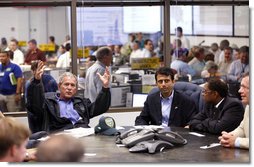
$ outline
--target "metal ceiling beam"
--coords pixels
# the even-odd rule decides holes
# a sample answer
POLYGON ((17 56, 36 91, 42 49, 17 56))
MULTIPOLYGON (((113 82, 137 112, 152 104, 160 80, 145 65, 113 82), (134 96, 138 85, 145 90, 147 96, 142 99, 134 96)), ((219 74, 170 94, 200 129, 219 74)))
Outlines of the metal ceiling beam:
MULTIPOLYGON (((101 1, 95 1, 92 0, 88 1, 77 1, 76 7, 82 7, 80 6, 88 7, 97 7, 128 6, 156 6, 160 5, 163 6, 165 2, 165 1, 169 1, 170 6, 179 5, 189 5, 210 6, 247 6, 249 5, 249 1, 236 1, 238 0, 226 1, 221 0, 213 1, 204 1, 200 0, 196 1, 192 0, 166 0, 154 1, 150 0, 144 1, 126 1, 122 0, 116 1, 105 1, 107 0, 101 1)), ((21 1, 15 0, 17 1, 10 1, 6 0, 4 1, 0 1, 0 7, 14 7, 21 6, 25 7, 34 6, 71 6, 72 1, 70 0, 62 0, 64 1, 56 0, 51 0, 53 1, 48 0, 34 1, 35 0, 27 1, 21 1)))
POLYGON ((0 0, 0 7, 30 7, 37 6, 35 7, 40 6, 40 7, 44 6, 42 7, 46 6, 44 7, 49 6, 71 6, 71 1, 67 2, 66 1, 62 2, 58 2, 54 1, 50 2, 28 2, 30 1, 26 2, 1 2, 0 0))

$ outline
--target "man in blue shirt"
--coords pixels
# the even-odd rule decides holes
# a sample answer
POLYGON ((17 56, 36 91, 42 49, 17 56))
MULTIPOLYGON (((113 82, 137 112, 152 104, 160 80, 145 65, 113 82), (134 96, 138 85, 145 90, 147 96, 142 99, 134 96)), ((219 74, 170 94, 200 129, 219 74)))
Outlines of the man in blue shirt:
POLYGON ((22 74, 23 76, 21 69, 17 64, 11 63, 10 58, 11 52, 13 51, 1 51, 0 54, 0 63, 1 61, 0 68, 0 110, 2 110, 2 112, 18 112, 20 107, 22 84, 22 74))
POLYGON ((162 67, 157 70, 155 77, 156 83, 159 89, 159 91, 149 94, 144 104, 144 107, 142 111, 139 116, 137 116, 135 121, 135 125, 155 125, 170 126, 183 127, 187 126, 192 117, 195 115, 198 110, 195 105, 194 101, 188 97, 180 93, 173 89, 175 83, 174 78, 175 73, 174 70, 168 67, 162 67))
POLYGON ((81 127, 87 128, 89 123, 90 118, 101 114, 106 112, 110 106, 111 100, 111 96, 109 88, 110 76, 108 67, 106 67, 105 73, 101 75, 97 73, 102 83, 102 88, 96 99, 93 103, 88 99, 85 98, 75 97, 78 88, 77 85, 77 77, 70 72, 66 72, 62 74, 59 78, 59 83, 58 85, 60 93, 52 96, 52 97, 44 97, 43 85, 41 82, 42 75, 45 67, 41 61, 39 61, 38 66, 35 73, 30 86, 28 87, 27 98, 28 119, 30 120, 30 124, 33 123, 33 127, 32 131, 34 132, 43 130, 48 132, 59 131, 66 129, 81 127))

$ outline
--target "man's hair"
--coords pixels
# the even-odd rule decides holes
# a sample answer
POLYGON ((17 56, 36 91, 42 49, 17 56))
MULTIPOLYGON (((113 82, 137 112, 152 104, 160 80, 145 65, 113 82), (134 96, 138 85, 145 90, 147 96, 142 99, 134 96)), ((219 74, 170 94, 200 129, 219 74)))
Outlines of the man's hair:
POLYGON ((229 46, 227 46, 223 49, 226 50, 230 50, 232 55, 233 52, 233 49, 229 46))
POLYGON ((176 30, 177 31, 182 33, 183 31, 182 27, 177 27, 176 30))
POLYGON ((70 51, 71 47, 71 44, 69 43, 68 42, 65 46, 66 51, 70 51))
POLYGON ((49 36, 49 39, 53 42, 55 42, 55 37, 53 36, 49 36))
POLYGON ((30 130, 24 125, 21 123, 20 123, 13 118, 9 117, 3 117, 5 118, 0 118, 0 158, 4 157, 9 149, 14 145, 20 146, 25 140, 29 138, 30 134, 30 130))
POLYGON ((241 48, 240 46, 239 53, 245 53, 249 54, 249 47, 247 46, 242 46, 241 48))
POLYGON ((208 82, 208 87, 211 91, 215 91, 218 92, 219 95, 223 98, 227 96, 228 94, 228 88, 227 84, 223 81, 219 79, 213 78, 214 79, 210 79, 208 82))
POLYGON ((200 53, 204 53, 205 51, 206 50, 202 47, 197 47, 194 51, 194 55, 195 57, 199 57, 200 53))
POLYGON ((32 39, 27 42, 29 43, 34 43, 32 44, 37 45, 37 41, 34 39, 32 39))
POLYGON ((67 77, 74 78, 76 81, 76 87, 78 83, 77 84, 78 81, 76 75, 75 75, 70 72, 64 72, 61 76, 60 74, 59 80, 59 84, 62 84, 65 77, 67 77))
POLYGON ((103 60, 104 57, 109 56, 113 53, 112 52, 110 48, 108 47, 103 47, 99 48, 96 54, 96 59, 100 61, 103 60))
POLYGON ((84 146, 80 140, 71 136, 62 134, 60 135, 51 135, 49 139, 39 144, 39 145, 37 149, 36 156, 38 162, 79 162, 83 156, 85 152, 85 150, 84 146))
POLYGON ((152 40, 151 39, 147 39, 144 41, 144 45, 147 45, 149 41, 152 42, 152 40))
POLYGON ((224 48, 229 46, 230 44, 228 40, 226 39, 225 39, 220 42, 220 46, 219 46, 221 50, 224 50, 224 48))
POLYGON ((12 39, 9 41, 14 42, 15 42, 16 45, 18 45, 18 40, 16 39, 12 39))
POLYGON ((5 54, 12 59, 13 59, 13 53, 14 55, 13 51, 9 50, 8 51, 4 50, 0 50, 0 53, 4 53, 5 54))
POLYGON ((176 73, 176 71, 175 70, 168 67, 161 67, 156 71, 155 75, 155 79, 157 83, 157 77, 159 74, 162 75, 170 76, 172 81, 174 80, 174 76, 176 73))

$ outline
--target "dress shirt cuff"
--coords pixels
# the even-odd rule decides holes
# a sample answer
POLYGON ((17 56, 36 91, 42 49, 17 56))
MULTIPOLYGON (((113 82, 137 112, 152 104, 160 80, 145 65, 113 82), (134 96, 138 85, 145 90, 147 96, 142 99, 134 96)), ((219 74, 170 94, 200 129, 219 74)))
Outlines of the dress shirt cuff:
POLYGON ((235 144, 235 147, 239 148, 240 146, 240 139, 241 138, 237 137, 234 144, 235 144))

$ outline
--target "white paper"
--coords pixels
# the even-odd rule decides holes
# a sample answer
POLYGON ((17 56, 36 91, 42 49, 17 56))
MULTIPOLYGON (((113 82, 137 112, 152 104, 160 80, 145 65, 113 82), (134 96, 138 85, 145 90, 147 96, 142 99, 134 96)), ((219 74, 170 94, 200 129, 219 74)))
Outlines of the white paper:
POLYGON ((84 153, 85 156, 96 156, 96 153, 84 153))
POLYGON ((199 147, 202 149, 207 149, 212 148, 218 146, 220 146, 220 143, 214 143, 204 146, 199 147))
POLYGON ((77 128, 65 130, 63 132, 57 133, 60 134, 65 134, 70 135, 74 137, 79 138, 86 136, 88 136, 94 134, 94 128, 84 128, 80 127, 78 128, 77 128))
POLYGON ((189 132, 189 134, 200 137, 205 137, 205 135, 199 133, 193 132, 189 132))

